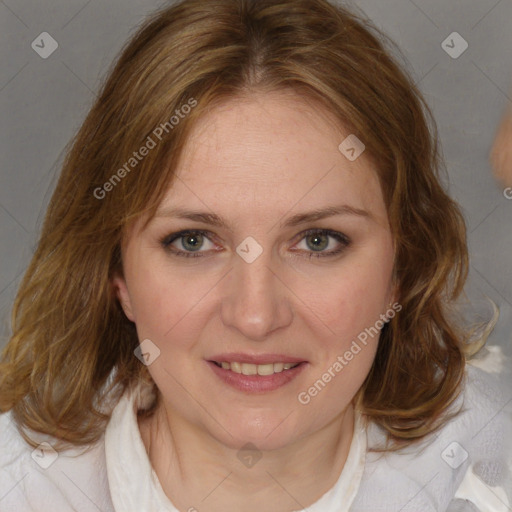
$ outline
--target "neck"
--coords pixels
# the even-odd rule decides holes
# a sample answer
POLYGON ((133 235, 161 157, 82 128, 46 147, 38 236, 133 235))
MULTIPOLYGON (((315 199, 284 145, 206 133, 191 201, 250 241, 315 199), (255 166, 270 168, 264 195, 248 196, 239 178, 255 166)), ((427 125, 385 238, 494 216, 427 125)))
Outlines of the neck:
POLYGON ((149 418, 139 420, 141 435, 152 465, 167 496, 180 511, 207 510, 211 512, 226 512, 237 511, 254 512, 263 510, 284 512, 304 509, 319 500, 338 480, 347 458, 354 430, 354 410, 352 404, 320 430, 279 449, 257 453, 259 460, 247 458, 245 466, 240 459, 243 455, 219 442, 198 426, 190 423, 160 402, 155 414, 149 418))

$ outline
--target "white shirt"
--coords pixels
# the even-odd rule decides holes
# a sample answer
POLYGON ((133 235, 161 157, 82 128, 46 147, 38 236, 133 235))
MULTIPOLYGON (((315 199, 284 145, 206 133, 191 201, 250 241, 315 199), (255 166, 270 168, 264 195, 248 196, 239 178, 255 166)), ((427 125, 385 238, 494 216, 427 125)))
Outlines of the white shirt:
MULTIPOLYGON (((345 465, 336 484, 315 503, 307 508, 308 512, 487 512, 507 512, 512 510, 512 415, 507 409, 512 398, 511 390, 482 370, 468 366, 468 378, 462 399, 466 410, 423 443, 395 453, 377 454, 367 450, 383 442, 385 434, 374 423, 365 428, 363 418, 357 412, 353 437, 345 465)), ((136 411, 141 406, 140 389, 126 392, 115 407, 103 437, 86 451, 77 449, 57 453, 50 447, 33 450, 21 437, 9 413, 0 415, 0 512, 91 512, 178 512, 163 490, 149 460, 139 432, 136 411)), ((202 512, 208 509, 198 500, 186 512, 202 512)), ((33 435, 37 442, 53 443, 49 436, 33 435)))

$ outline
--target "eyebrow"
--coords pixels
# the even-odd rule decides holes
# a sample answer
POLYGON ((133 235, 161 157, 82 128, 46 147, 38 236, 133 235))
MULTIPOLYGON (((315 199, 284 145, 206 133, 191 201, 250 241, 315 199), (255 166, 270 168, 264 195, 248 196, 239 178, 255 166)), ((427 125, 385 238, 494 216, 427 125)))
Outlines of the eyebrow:
MULTIPOLYGON (((326 218, 341 215, 349 215, 372 220, 374 219, 373 215, 368 211, 347 205, 341 205, 339 206, 330 206, 325 208, 317 209, 308 212, 297 214, 280 223, 280 227, 294 227, 308 222, 317 221, 326 218)), ((159 210, 154 217, 171 217, 195 221, 230 230, 228 223, 221 217, 216 214, 212 213, 189 210, 178 208, 166 208, 159 210)))

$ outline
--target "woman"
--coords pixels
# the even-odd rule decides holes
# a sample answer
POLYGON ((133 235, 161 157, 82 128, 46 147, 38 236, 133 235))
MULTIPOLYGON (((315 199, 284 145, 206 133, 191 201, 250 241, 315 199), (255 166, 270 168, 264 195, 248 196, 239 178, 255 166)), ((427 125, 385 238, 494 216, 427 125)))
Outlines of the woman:
POLYGON ((468 269, 463 217, 438 182, 439 159, 434 128, 429 129, 427 109, 418 91, 384 48, 371 24, 323 0, 187 0, 159 12, 143 26, 123 52, 75 140, 54 193, 34 258, 22 283, 13 312, 13 335, 2 357, 1 406, 4 434, 2 462, 7 478, 0 489, 2 510, 207 511, 306 510, 315 511, 423 510, 504 510, 510 499, 502 399, 485 372, 465 369, 466 357, 476 349, 450 316, 450 306, 461 292, 468 269))

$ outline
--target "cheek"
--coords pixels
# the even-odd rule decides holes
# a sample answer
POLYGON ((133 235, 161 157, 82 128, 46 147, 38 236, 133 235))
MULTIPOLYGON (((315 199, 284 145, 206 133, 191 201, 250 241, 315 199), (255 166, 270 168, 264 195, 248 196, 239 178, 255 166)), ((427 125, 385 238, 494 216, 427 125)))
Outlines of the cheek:
POLYGON ((334 283, 331 278, 329 292, 312 298, 324 324, 329 327, 330 335, 318 339, 318 359, 311 379, 298 397, 300 404, 312 404, 316 421, 320 424, 331 419, 334 414, 348 405, 364 382, 372 366, 376 354, 382 323, 379 315, 386 313, 390 279, 384 278, 384 272, 392 273, 390 268, 374 264, 370 265, 361 264, 337 275, 334 283))
POLYGON ((131 300, 140 339, 147 338, 163 341, 165 334, 169 332, 190 307, 188 304, 189 296, 183 288, 183 283, 172 274, 156 265, 151 264, 136 267, 129 277, 129 287, 131 291, 131 300))
POLYGON ((157 343, 162 350, 169 350, 172 343, 172 350, 179 349, 187 349, 195 340, 200 339, 202 325, 200 319, 205 317, 208 313, 207 309, 211 304, 212 293, 208 295, 214 288, 219 278, 215 274, 209 277, 198 272, 187 274, 171 268, 164 262, 156 258, 151 262, 148 257, 145 265, 137 267, 131 276, 130 286, 132 303, 135 314, 138 335, 140 340, 148 338, 157 343))
POLYGON ((297 296, 308 297, 306 303, 310 312, 315 314, 330 331, 339 346, 340 341, 355 337, 366 328, 373 326, 381 314, 385 313, 390 298, 392 267, 392 258, 387 255, 383 258, 374 257, 372 252, 368 251, 367 255, 360 253, 352 258, 348 258, 335 272, 319 274, 313 279, 315 286, 311 287, 311 280, 303 281, 304 288, 298 290, 297 296))

